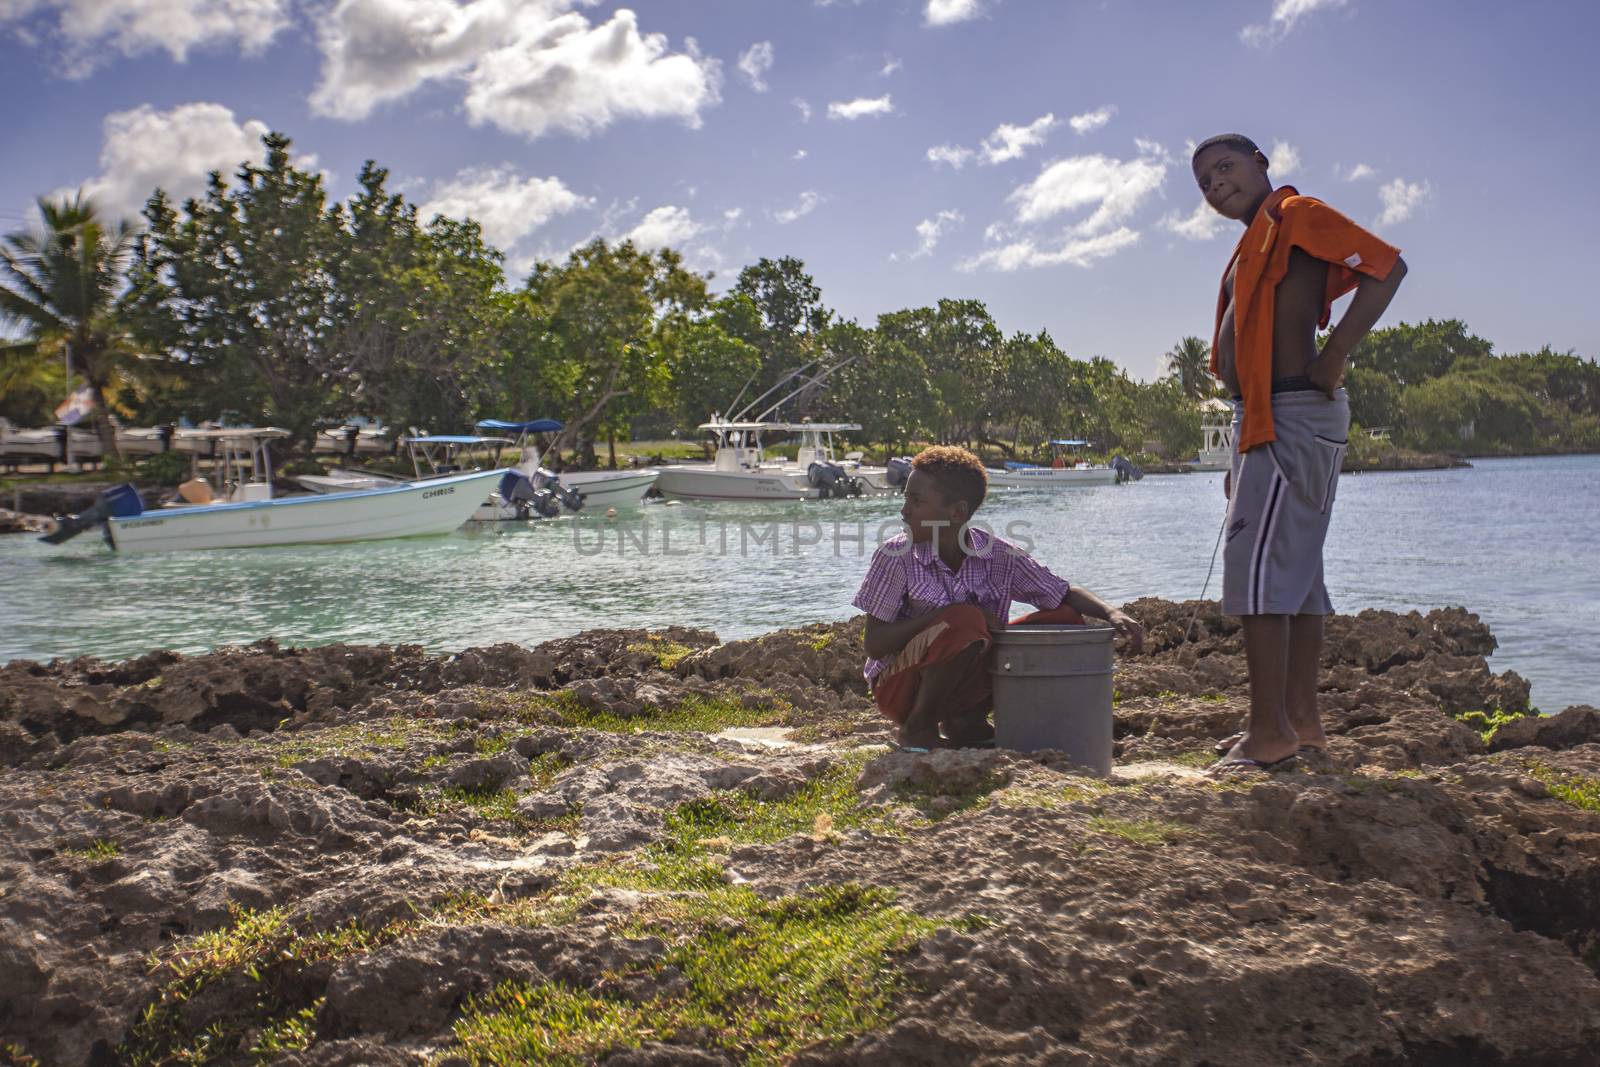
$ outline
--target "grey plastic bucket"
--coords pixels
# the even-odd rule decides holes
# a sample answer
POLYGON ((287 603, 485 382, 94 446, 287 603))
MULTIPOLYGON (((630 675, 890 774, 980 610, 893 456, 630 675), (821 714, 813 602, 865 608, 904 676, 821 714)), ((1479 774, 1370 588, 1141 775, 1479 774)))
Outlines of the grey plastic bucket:
POLYGON ((1000 747, 1021 751, 1060 749, 1076 764, 1100 774, 1109 773, 1112 763, 1114 630, 1108 626, 1049 624, 1008 626, 995 637, 992 672, 996 742, 1000 747))

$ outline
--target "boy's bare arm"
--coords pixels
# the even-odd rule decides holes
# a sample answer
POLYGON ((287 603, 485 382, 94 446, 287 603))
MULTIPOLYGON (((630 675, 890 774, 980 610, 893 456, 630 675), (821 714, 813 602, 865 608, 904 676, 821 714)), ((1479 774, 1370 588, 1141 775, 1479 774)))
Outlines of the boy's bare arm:
POLYGON ((1082 615, 1107 620, 1119 633, 1128 637, 1133 651, 1138 651, 1142 648, 1144 633, 1142 625, 1124 612, 1111 606, 1098 596, 1085 588, 1073 585, 1060 606, 1073 608, 1082 615))
POLYGON ((1349 355, 1366 335, 1390 304, 1408 270, 1403 259, 1397 257, 1392 269, 1383 280, 1367 277, 1363 278, 1347 311, 1331 332, 1318 357, 1309 365, 1307 372, 1313 383, 1331 396, 1341 385, 1349 355))
POLYGON ((921 616, 894 622, 885 622, 871 615, 867 617, 864 638, 865 651, 870 658, 881 659, 897 654, 918 634, 934 621, 938 612, 929 612, 921 616))

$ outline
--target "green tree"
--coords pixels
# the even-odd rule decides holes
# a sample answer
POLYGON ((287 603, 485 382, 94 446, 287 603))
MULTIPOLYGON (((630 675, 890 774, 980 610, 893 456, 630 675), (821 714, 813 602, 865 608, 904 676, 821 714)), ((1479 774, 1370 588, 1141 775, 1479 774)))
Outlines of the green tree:
POLYGON ((1492 355, 1492 343, 1470 333, 1464 322, 1455 319, 1440 321, 1430 319, 1420 324, 1402 324, 1370 332, 1351 354, 1350 365, 1380 374, 1401 386, 1414 385, 1447 373, 1458 360, 1492 355))
POLYGON ((1176 381, 1183 394, 1195 400, 1203 399, 1214 392, 1215 382, 1209 372, 1210 346, 1199 337, 1185 336, 1163 358, 1165 368, 1164 375, 1176 381))
POLYGON ((833 377, 822 400, 820 414, 837 421, 860 422, 865 439, 889 444, 895 452, 904 451, 911 441, 926 437, 939 411, 927 386, 928 372, 920 357, 904 344, 876 330, 863 327, 853 320, 833 322, 823 333, 824 346, 833 362, 850 359, 833 377))
POLYGON ((60 365, 64 350, 74 373, 81 375, 94 400, 93 422, 105 456, 119 455, 107 402, 136 358, 136 349, 127 332, 119 290, 133 244, 132 228, 125 222, 103 220, 90 200, 79 194, 69 199, 38 199, 43 231, 20 231, 8 235, 0 246, 0 328, 22 337, 0 345, 0 360, 7 386, 36 391, 49 386, 52 372, 44 365, 60 365))
POLYGON ((1001 366, 1002 335, 981 301, 941 299, 936 307, 903 310, 879 316, 877 330, 889 340, 900 343, 917 355, 928 370, 928 383, 933 392, 939 415, 931 429, 941 442, 969 442, 984 435, 993 410, 992 394, 1001 366))
POLYGON ((205 197, 186 202, 181 220, 159 189, 145 209, 149 229, 129 278, 143 336, 164 347, 187 371, 187 403, 204 415, 233 412, 290 428, 299 444, 309 445, 318 424, 342 414, 359 381, 340 342, 347 328, 337 288, 340 262, 351 250, 342 206, 328 203, 321 177, 292 166, 289 138, 275 133, 264 136, 265 164, 242 163, 233 188, 214 172, 205 197))
POLYGON ((571 389, 561 397, 566 406, 565 427, 555 447, 577 446, 582 462, 593 463, 595 435, 619 431, 633 414, 668 399, 673 348, 684 327, 707 308, 706 278, 683 268, 680 255, 669 249, 645 253, 626 241, 613 247, 598 239, 572 252, 565 264, 537 263, 526 285, 536 328, 529 340, 532 355, 564 365, 562 371, 545 372, 571 382, 571 389))
POLYGON ((358 384, 350 399, 359 409, 400 427, 416 425, 443 432, 460 432, 486 402, 503 407, 507 393, 496 397, 492 382, 506 324, 506 304, 499 295, 503 280, 502 255, 484 242, 477 222, 437 216, 425 226, 419 225, 416 207, 384 188, 388 172, 368 161, 360 175, 361 192, 348 203, 348 250, 335 264, 335 304, 342 329, 333 344, 344 361, 344 369, 358 384))
POLYGON ((736 304, 729 309, 738 313, 727 315, 722 327, 731 335, 759 348, 764 359, 757 394, 812 357, 810 341, 832 321, 832 313, 823 305, 820 290, 800 259, 787 256, 774 260, 764 258, 742 269, 729 295, 748 299, 754 318, 736 304))

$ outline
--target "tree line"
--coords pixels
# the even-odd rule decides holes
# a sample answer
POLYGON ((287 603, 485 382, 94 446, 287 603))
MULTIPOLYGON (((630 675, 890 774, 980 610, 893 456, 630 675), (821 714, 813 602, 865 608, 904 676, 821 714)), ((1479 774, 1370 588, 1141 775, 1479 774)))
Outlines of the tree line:
MULTIPOLYGON (((264 161, 212 176, 205 194, 175 206, 161 189, 148 199, 140 226, 101 218, 83 198, 39 202, 44 230, 11 234, 0 249, 0 384, 0 415, 25 426, 46 423, 65 389, 64 366, 92 392, 107 454, 115 454, 109 413, 129 424, 214 420, 283 426, 303 449, 319 429, 360 415, 393 428, 459 433, 480 418, 557 417, 567 425, 556 445, 592 465, 599 442, 680 432, 766 392, 789 399, 772 417, 861 422, 865 439, 899 450, 924 441, 982 445, 1008 455, 1033 455, 1047 437, 1086 437, 1096 449, 1187 457, 1200 445, 1201 400, 1214 394, 1205 341, 1185 337, 1165 356, 1163 376, 1150 383, 1133 380, 1110 359, 1069 357, 1046 332, 1004 334, 981 301, 953 299, 886 313, 866 325, 833 312, 802 262, 787 256, 747 265, 721 296, 674 251, 594 239, 558 262, 538 262, 518 285, 506 278, 505 259, 471 219, 421 218, 416 205, 388 187, 388 172, 369 161, 348 201, 330 199, 321 176, 293 166, 288 137, 268 134, 264 161)), ((1423 447, 1462 448, 1462 434, 1499 448, 1527 440, 1597 441, 1595 364, 1551 352, 1500 358, 1458 322, 1376 331, 1358 351, 1349 379, 1356 419, 1423 447)))

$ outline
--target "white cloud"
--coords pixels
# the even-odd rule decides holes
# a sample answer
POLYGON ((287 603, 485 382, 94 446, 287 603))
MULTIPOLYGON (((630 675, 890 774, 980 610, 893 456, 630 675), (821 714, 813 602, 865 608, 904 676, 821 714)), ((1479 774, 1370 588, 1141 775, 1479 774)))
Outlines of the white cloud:
POLYGON ((464 110, 472 125, 490 124, 534 139, 554 129, 584 136, 623 118, 676 118, 698 127, 701 111, 720 102, 721 69, 717 60, 701 57, 691 38, 682 52, 672 53, 664 34, 640 34, 635 13, 621 8, 601 25, 570 9, 585 0, 340 0, 318 20, 317 34, 324 58, 321 81, 310 100, 316 114, 351 120, 367 117, 378 105, 405 97, 427 82, 444 80, 465 85, 464 110))
POLYGON ((967 161, 974 154, 972 150, 964 147, 945 144, 931 147, 926 151, 926 158, 932 163, 936 165, 941 163, 946 164, 957 170, 961 169, 967 161))
POLYGON ((888 77, 902 68, 903 64, 899 59, 892 57, 886 57, 886 60, 879 72, 880 77, 888 77))
POLYGON ((976 18, 984 12, 982 0, 927 0, 925 7, 925 20, 927 25, 934 26, 948 25, 976 18))
MULTIPOLYGON (((194 102, 160 112, 147 105, 109 115, 102 121, 103 143, 99 158, 101 173, 85 182, 81 189, 109 216, 133 221, 157 186, 165 190, 175 205, 205 192, 210 172, 217 169, 230 176, 245 160, 259 162, 265 157, 261 137, 269 132, 267 124, 255 119, 239 123, 230 109, 218 103, 194 102)), ((313 158, 295 159, 296 164, 313 165, 313 158)))
POLYGON ((1125 226, 1093 237, 1067 239, 1057 246, 1041 248, 1031 240, 1022 240, 1000 248, 987 251, 959 265, 959 270, 970 271, 984 268, 1007 272, 1023 269, 1056 266, 1065 264, 1086 268, 1096 261, 1110 256, 1138 242, 1139 234, 1125 226))
POLYGON ((807 158, 807 150, 802 148, 796 150, 792 157, 793 160, 798 161, 807 158))
POLYGON ((915 229, 920 242, 919 247, 911 253, 910 258, 920 258, 930 255, 942 237, 953 227, 964 221, 964 216, 957 210, 941 210, 933 218, 925 219, 918 223, 915 229))
MULTIPOLYGON (((1170 162, 1171 158, 1165 147, 1158 142, 1143 138, 1135 138, 1135 145, 1141 155, 1153 157, 1166 162, 1170 162)), ((1193 142, 1190 142, 1189 152, 1192 152, 1193 142)))
POLYGON ((1069 120, 1070 125, 1077 134, 1084 135, 1106 126, 1117 110, 1114 105, 1107 105, 1094 110, 1073 116, 1069 120))
POLYGON ((700 233, 704 227, 693 219, 687 208, 670 205, 665 205, 651 210, 640 222, 622 236, 640 248, 648 250, 680 246, 700 233))
POLYGON ((425 220, 441 214, 453 218, 472 218, 480 223, 485 239, 491 244, 503 249, 511 247, 555 216, 592 206, 594 201, 573 192, 558 178, 521 177, 510 164, 497 167, 468 168, 437 184, 426 202, 419 206, 419 216, 425 220))
POLYGON ((1092 236, 1125 219, 1163 185, 1167 161, 1150 157, 1122 161, 1099 155, 1069 157, 1050 164, 1032 181, 1017 188, 1008 199, 1015 203, 1018 222, 1037 223, 1092 205, 1094 210, 1072 229, 1077 236, 1092 236))
POLYGON ((1042 144, 1049 130, 1059 123, 1053 114, 1046 114, 1027 126, 1002 124, 980 143, 985 163, 995 164, 1022 157, 1029 148, 1042 144))
POLYGON ((1341 175, 1344 181, 1351 182, 1372 178, 1376 176, 1377 172, 1374 168, 1365 163, 1358 162, 1341 175))
POLYGON ((1270 163, 1270 169, 1275 181, 1282 181, 1300 168, 1301 160, 1298 150, 1287 142, 1280 140, 1274 143, 1268 156, 1270 163))
POLYGON ((1213 239, 1224 231, 1228 221, 1202 200, 1190 215, 1180 217, 1175 213, 1165 216, 1161 222, 1164 227, 1177 235, 1193 241, 1201 241, 1213 239))
MULTIPOLYGON (((168 52, 175 61, 184 62, 190 49, 235 41, 246 53, 259 53, 290 21, 290 0, 0 0, 0 24, 19 22, 38 12, 56 12, 56 23, 50 33, 62 42, 68 77, 84 77, 103 61, 108 47, 128 57, 160 49, 168 52)), ((22 31, 34 36, 25 26, 22 31)))
POLYGON ((779 224, 787 224, 792 223, 809 214, 819 205, 822 199, 819 194, 811 190, 802 192, 795 206, 777 211, 773 217, 779 224))
POLYGON ((1380 226, 1393 225, 1406 220, 1431 196, 1431 185, 1427 182, 1407 182, 1398 177, 1380 187, 1379 194, 1383 207, 1376 224, 1380 226))
POLYGON ((829 119, 854 120, 858 118, 890 114, 894 111, 890 93, 873 99, 864 97, 848 101, 837 101, 829 103, 827 111, 829 119))
POLYGON ((1275 0, 1268 22, 1248 25, 1240 32, 1241 41, 1253 47, 1267 47, 1286 37, 1301 19, 1320 9, 1343 7, 1347 0, 1275 0))
POLYGON ((743 209, 738 207, 724 210, 723 217, 725 226, 731 226, 736 223, 743 216, 743 209))
POLYGON ((798 109, 801 115, 801 122, 809 122, 812 116, 813 112, 811 105, 803 98, 796 97, 791 100, 792 105, 798 109))
POLYGON ((751 45, 747 50, 740 55, 737 68, 746 76, 754 90, 758 92, 766 92, 768 88, 765 78, 766 73, 774 66, 774 47, 771 41, 762 41, 751 45))

